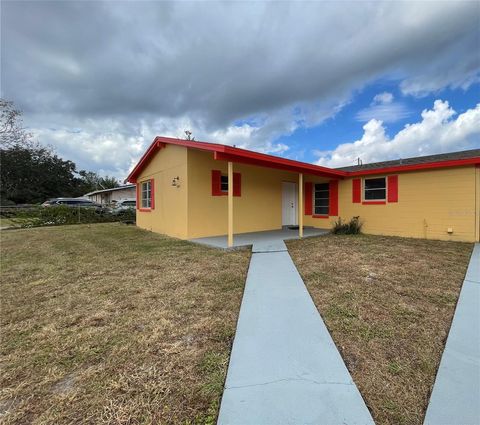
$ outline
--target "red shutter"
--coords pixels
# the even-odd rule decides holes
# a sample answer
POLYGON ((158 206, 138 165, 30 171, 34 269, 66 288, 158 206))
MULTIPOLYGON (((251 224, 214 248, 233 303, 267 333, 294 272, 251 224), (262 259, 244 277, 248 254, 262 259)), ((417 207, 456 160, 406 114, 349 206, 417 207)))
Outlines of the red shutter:
POLYGON ((211 171, 212 185, 212 196, 220 196, 222 195, 221 188, 221 171, 219 170, 213 170, 211 171))
POLYGON ((155 193, 154 178, 150 179, 151 198, 151 209, 153 210, 155 207, 155 193))
POLYGON ((312 203, 313 199, 312 188, 313 187, 312 182, 306 182, 304 186, 304 197, 305 195, 304 204, 304 214, 307 215, 312 215, 312 203))
POLYGON ((233 196, 236 196, 240 197, 241 195, 241 173, 235 173, 234 171, 233 176, 233 196))
POLYGON ((329 182, 329 216, 338 216, 338 182, 337 180, 333 180, 329 182))
POLYGON ((393 203, 398 202, 398 175, 390 175, 392 176, 388 176, 387 180, 388 192, 387 199, 389 203, 393 203))
POLYGON ((360 203, 361 201, 361 179, 353 179, 352 182, 352 202, 355 203, 360 203))
POLYGON ((141 191, 141 185, 142 184, 138 183, 136 185, 136 208, 137 210, 141 208, 140 202, 141 198, 140 199, 141 191))

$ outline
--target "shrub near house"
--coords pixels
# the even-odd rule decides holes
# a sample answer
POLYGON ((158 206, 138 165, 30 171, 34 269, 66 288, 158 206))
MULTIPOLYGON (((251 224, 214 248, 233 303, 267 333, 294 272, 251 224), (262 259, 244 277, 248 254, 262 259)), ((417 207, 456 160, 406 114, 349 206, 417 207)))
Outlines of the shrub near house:
POLYGON ((332 228, 332 233, 337 234, 357 234, 361 233, 362 224, 359 217, 357 216, 352 218, 349 222, 343 222, 341 217, 335 222, 332 228))

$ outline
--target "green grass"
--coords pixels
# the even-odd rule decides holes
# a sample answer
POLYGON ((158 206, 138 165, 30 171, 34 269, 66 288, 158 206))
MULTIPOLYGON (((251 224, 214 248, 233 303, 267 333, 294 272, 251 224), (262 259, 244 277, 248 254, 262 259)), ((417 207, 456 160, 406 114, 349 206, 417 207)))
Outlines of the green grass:
POLYGON ((250 254, 245 251, 222 252, 115 223, 13 230, 1 233, 2 298, 0 362, 2 366, 0 406, 3 410, 2 423, 34 424, 107 423, 123 424, 144 423, 214 423, 223 386, 250 254))
POLYGON ((8 218, 0 217, 0 227, 20 227, 20 224, 18 219, 12 219, 8 218))

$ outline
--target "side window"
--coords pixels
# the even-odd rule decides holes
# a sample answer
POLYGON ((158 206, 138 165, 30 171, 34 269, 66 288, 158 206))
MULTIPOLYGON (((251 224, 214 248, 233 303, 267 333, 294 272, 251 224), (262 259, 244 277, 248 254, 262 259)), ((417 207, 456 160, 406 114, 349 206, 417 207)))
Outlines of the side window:
POLYGON ((367 201, 371 200, 386 201, 386 180, 385 176, 380 178, 364 178, 364 200, 367 201))
POLYGON ((151 208, 151 182, 149 179, 148 181, 142 182, 141 185, 141 207, 144 208, 151 208))
POLYGON ((327 183, 314 184, 314 215, 329 215, 329 184, 327 183))

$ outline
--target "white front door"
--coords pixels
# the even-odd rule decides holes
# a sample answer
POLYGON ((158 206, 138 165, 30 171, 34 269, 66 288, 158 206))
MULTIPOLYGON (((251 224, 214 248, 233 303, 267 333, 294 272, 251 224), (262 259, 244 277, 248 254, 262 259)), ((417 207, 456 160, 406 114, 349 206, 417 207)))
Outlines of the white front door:
POLYGON ((297 216, 297 183, 291 182, 282 182, 282 226, 294 225, 298 225, 297 216))

